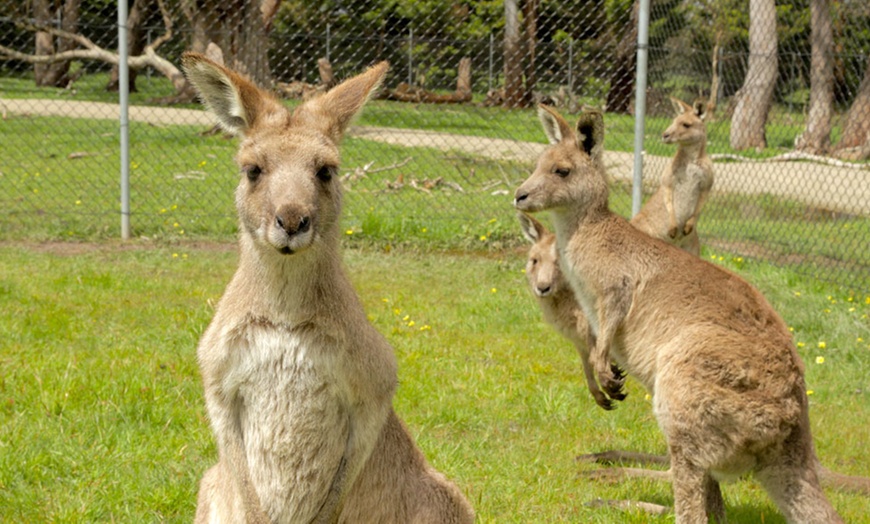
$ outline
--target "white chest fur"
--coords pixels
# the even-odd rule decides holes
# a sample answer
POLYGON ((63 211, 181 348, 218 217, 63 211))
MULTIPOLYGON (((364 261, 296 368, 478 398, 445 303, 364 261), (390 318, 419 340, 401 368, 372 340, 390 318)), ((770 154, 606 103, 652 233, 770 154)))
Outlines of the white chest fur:
POLYGON ((221 381, 223 390, 231 399, 227 420, 238 425, 244 445, 244 451, 251 480, 264 508, 274 522, 310 522, 324 501, 311 494, 326 495, 344 454, 350 429, 349 414, 349 394, 340 387, 347 381, 338 379, 335 358, 339 348, 324 342, 329 339, 279 325, 256 323, 237 330, 224 340, 229 362, 221 381))

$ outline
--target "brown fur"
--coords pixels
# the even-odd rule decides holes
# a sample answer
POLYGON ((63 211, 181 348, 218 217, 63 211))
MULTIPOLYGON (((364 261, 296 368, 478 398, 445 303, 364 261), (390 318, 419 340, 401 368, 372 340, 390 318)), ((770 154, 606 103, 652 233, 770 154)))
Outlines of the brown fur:
POLYGON ((714 180, 713 164, 706 151, 705 103, 699 100, 692 106, 672 98, 677 115, 662 136, 664 143, 677 143, 677 152, 662 174, 659 188, 648 200, 631 222, 636 228, 653 237, 668 241, 697 256, 700 252, 700 244, 696 226, 702 208, 711 190, 714 180))
POLYGON ((559 140, 542 154, 533 173, 515 192, 515 206, 525 212, 551 211, 562 267, 588 320, 592 364, 604 391, 618 390, 622 385, 610 366, 611 358, 639 380, 653 396, 654 413, 667 440, 672 471, 676 519, 679 524, 707 522, 708 512, 721 522, 725 516, 717 480, 754 472, 790 523, 829 523, 842 521, 821 491, 815 467, 817 461, 811 436, 803 366, 785 324, 761 294, 740 277, 641 232, 608 209, 608 189, 602 164, 604 131, 603 118, 597 111, 582 114, 575 130, 555 111, 542 105, 540 113, 546 130, 558 129, 559 140))
POLYGON ((242 172, 235 199, 240 219, 240 262, 197 349, 208 413, 217 442, 219 462, 204 475, 200 488, 195 522, 299 523, 412 522, 471 523, 474 517, 471 508, 457 488, 429 465, 391 407, 397 383, 396 361, 391 346, 370 324, 343 267, 339 251, 340 190, 338 145, 347 126, 385 75, 388 64, 382 63, 298 107, 291 115, 277 100, 244 78, 198 54, 184 54, 183 63, 186 74, 226 130, 243 136, 236 159, 242 172))
POLYGON ((589 358, 589 349, 586 338, 587 321, 567 280, 562 274, 558 257, 555 235, 547 230, 542 224, 531 216, 524 213, 518 214, 524 235, 533 244, 529 250, 526 267, 526 275, 528 283, 538 302, 545 320, 574 345, 580 357, 588 389, 599 406, 606 410, 614 409, 613 400, 622 400, 626 397, 618 392, 612 399, 599 388, 589 358))

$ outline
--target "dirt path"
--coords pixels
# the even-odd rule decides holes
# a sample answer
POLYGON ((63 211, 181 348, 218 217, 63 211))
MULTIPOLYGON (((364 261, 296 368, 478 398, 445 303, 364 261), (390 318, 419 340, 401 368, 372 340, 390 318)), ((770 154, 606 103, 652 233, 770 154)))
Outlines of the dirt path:
MULTIPOLYGON (((870 217, 870 165, 865 164, 860 168, 841 167, 806 161, 768 161, 743 162, 717 161, 715 165, 716 173, 715 192, 747 194, 770 194, 800 201, 812 207, 870 217)), ((544 144, 485 137, 459 135, 421 130, 356 126, 351 131, 352 136, 403 146, 429 147, 446 151, 459 150, 472 155, 532 163, 545 146, 544 144)), ((119 108, 117 104, 75 101, 12 99, 0 101, 0 109, 9 113, 80 118, 119 119, 119 108)), ((205 111, 198 110, 143 106, 130 106, 129 120, 159 125, 212 125, 214 121, 205 111)), ((605 159, 610 175, 618 179, 631 179, 633 160, 632 153, 606 152, 605 159)), ((669 158, 646 155, 644 159, 644 169, 649 179, 656 180, 669 158)))

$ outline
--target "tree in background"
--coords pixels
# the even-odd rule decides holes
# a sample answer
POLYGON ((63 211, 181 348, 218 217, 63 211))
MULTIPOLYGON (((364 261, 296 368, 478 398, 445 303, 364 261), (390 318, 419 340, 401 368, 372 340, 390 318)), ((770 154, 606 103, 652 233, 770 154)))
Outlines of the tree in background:
POLYGON ((191 50, 204 53, 210 42, 216 44, 222 52, 225 64, 229 67, 246 75, 262 86, 272 86, 272 77, 268 60, 269 40, 268 36, 272 21, 278 10, 280 2, 273 0, 250 1, 246 0, 181 0, 181 9, 192 28, 191 50))
MULTIPOLYGON (((128 56, 136 56, 142 54, 146 46, 145 31, 143 31, 143 27, 148 19, 158 12, 156 0, 134 0, 129 9, 127 21, 128 39, 128 56)), ((119 69, 116 64, 112 69, 109 81, 106 87, 107 91, 117 91, 119 87, 119 69)), ((137 92, 136 81, 138 71, 132 68, 129 72, 129 92, 137 92)))
POLYGON ((613 63, 609 76, 609 88, 607 93, 606 104, 607 111, 624 114, 630 114, 634 98, 637 49, 639 2, 630 0, 626 1, 610 1, 607 7, 607 20, 608 32, 613 43, 613 63))
MULTIPOLYGON (((77 33, 80 14, 81 0, 64 0, 60 9, 52 0, 32 0, 33 18, 38 25, 52 26, 57 25, 61 30, 71 33, 77 33)), ((70 60, 63 60, 58 62, 34 65, 35 82, 37 86, 60 87, 66 87, 70 81, 69 72, 70 60)), ((45 31, 37 31, 35 35, 35 55, 51 55, 68 51, 76 47, 75 43, 68 39, 59 37, 45 31)))
POLYGON ((837 155, 844 159, 855 160, 862 160, 870 158, 870 58, 868 58, 863 78, 859 86, 857 94, 846 116, 841 139, 837 146, 837 155))
POLYGON ((806 128, 796 141, 795 148, 812 154, 825 154, 829 147, 833 112, 834 80, 833 36, 830 4, 829 0, 810 0, 811 16, 811 88, 806 128))
POLYGON ((765 127, 769 111, 772 105, 777 76, 777 57, 776 8, 773 0, 749 0, 749 64, 743 85, 735 96, 735 107, 731 122, 730 137, 730 144, 733 149, 742 150, 749 148, 762 149, 766 147, 765 127))

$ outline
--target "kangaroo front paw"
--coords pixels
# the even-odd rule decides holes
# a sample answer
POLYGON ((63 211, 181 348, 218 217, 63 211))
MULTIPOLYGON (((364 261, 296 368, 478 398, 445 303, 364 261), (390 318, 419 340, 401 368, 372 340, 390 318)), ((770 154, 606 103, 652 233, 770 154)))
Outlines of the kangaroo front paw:
POLYGON ((675 226, 668 229, 668 236, 673 239, 676 238, 678 230, 679 229, 675 226))
POLYGON ((607 411, 615 410, 615 406, 612 400, 602 393, 600 396, 596 396, 595 400, 598 405, 603 409, 607 411))
POLYGON ((620 369, 620 375, 615 375, 611 373, 606 376, 599 377, 602 389, 611 398, 609 399, 620 401, 625 399, 627 395, 623 390, 623 388, 625 381, 625 376, 621 374, 621 370, 620 369))
POLYGON ((684 225, 683 231, 684 235, 689 236, 687 235, 691 234, 694 229, 694 224, 691 220, 684 225))

